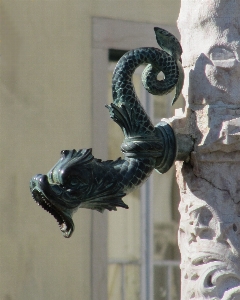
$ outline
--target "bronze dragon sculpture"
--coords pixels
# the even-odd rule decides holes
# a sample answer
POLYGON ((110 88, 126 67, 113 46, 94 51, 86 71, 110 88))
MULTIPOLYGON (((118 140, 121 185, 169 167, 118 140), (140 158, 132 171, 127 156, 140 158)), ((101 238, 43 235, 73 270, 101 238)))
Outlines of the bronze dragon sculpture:
POLYGON ((47 211, 54 216, 58 222, 64 237, 70 237, 74 230, 74 224, 72 218, 73 213, 79 208, 85 208, 94 209, 102 213, 105 209, 114 210, 118 207, 128 208, 121 198, 146 181, 154 169, 161 173, 167 172, 176 158, 176 142, 174 132, 170 126, 162 121, 154 127, 136 95, 132 81, 132 76, 136 68, 142 64, 148 64, 142 73, 142 82, 148 92, 157 95, 167 94, 176 87, 176 91, 173 103, 177 100, 182 89, 184 77, 181 62, 182 49, 180 44, 174 36, 162 28, 154 28, 157 41, 161 49, 146 47, 132 50, 123 55, 119 61, 113 73, 112 86, 113 103, 106 105, 110 113, 110 117, 121 127, 125 138, 121 146, 125 159, 120 158, 114 161, 104 161, 94 158, 90 149, 74 150, 62 150, 60 159, 47 175, 37 174, 30 180, 30 191, 35 201, 47 211), (162 71, 165 76, 163 80, 157 80, 158 73, 162 71))

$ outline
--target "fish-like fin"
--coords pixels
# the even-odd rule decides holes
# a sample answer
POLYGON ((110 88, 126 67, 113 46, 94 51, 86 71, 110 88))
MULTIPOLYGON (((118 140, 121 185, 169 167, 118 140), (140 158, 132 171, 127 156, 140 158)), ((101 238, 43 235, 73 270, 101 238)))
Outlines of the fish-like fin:
POLYGON ((162 49, 169 54, 174 57, 177 62, 178 59, 179 61, 182 54, 182 48, 178 40, 175 36, 164 29, 158 27, 154 27, 154 29, 156 37, 157 42, 162 49))
POLYGON ((125 131, 128 136, 131 132, 132 133, 133 128, 131 112, 129 115, 129 112, 125 105, 123 104, 119 107, 117 106, 113 103, 109 104, 111 105, 106 105, 104 106, 108 108, 110 115, 110 117, 120 126, 124 133, 125 131))
POLYGON ((148 135, 149 136, 154 135, 154 127, 151 122, 148 116, 143 109, 135 110, 128 106, 129 105, 122 104, 120 107, 112 103, 109 105, 105 105, 108 109, 110 113, 110 117, 120 126, 124 134, 124 136, 148 135))
POLYGON ((113 198, 108 197, 104 199, 105 198, 99 199, 93 199, 86 203, 83 203, 80 207, 99 211, 99 212, 103 213, 105 209, 109 210, 110 211, 116 211, 117 209, 117 207, 121 207, 127 209, 129 208, 127 204, 126 205, 122 199, 122 197, 126 195, 124 193, 121 198, 121 196, 117 196, 113 198))
POLYGON ((172 105, 174 104, 180 95, 183 87, 184 79, 184 71, 182 65, 180 61, 177 61, 178 68, 179 72, 179 76, 178 81, 176 86, 176 90, 175 95, 172 101, 172 105))

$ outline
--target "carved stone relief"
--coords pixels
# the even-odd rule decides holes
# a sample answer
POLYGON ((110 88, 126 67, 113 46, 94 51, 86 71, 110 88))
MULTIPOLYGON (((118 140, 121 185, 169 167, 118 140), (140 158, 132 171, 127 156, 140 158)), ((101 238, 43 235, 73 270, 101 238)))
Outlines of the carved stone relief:
POLYGON ((185 74, 185 81, 183 92, 186 103, 185 115, 179 118, 173 118, 172 125, 177 132, 188 134, 195 140, 194 149, 188 162, 176 162, 178 184, 180 188, 181 198, 179 209, 181 216, 179 231, 179 245, 181 253, 182 289, 182 299, 215 299, 232 300, 240 299, 240 166, 240 63, 239 59, 240 49, 240 2, 233 0, 182 0, 182 4, 178 24, 182 38, 183 54, 183 62, 185 74))
MULTIPOLYGON (((181 267, 182 271, 182 299, 224 299, 225 292, 233 288, 236 295, 236 289, 240 284, 240 263, 239 259, 240 239, 240 208, 238 204, 234 204, 229 194, 228 190, 222 190, 214 186, 204 178, 201 178, 195 175, 191 164, 182 165, 178 163, 177 171, 178 180, 181 190, 181 202, 179 208, 181 215, 181 220, 179 230, 179 244, 182 257, 181 267)), ((240 286, 239 287, 238 294, 240 298, 240 286)))

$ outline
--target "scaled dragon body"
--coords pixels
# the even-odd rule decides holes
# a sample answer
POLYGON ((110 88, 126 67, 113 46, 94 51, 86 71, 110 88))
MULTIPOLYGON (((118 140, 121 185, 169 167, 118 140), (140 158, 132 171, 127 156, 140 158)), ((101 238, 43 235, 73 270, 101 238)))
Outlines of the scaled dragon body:
POLYGON ((161 173, 165 172, 171 167, 176 155, 176 144, 174 134, 170 126, 162 122, 154 127, 136 95, 132 81, 132 76, 136 68, 142 64, 148 64, 142 75, 142 81, 145 88, 152 94, 161 95, 168 93, 176 87, 176 91, 173 103, 177 100, 183 86, 183 72, 181 64, 181 56, 182 52, 180 44, 174 36, 165 30, 155 27, 157 41, 162 49, 152 48, 140 48, 127 52, 119 61, 114 71, 112 82, 113 104, 105 106, 109 109, 110 117, 122 128, 125 138, 121 147, 125 159, 120 158, 114 161, 102 161, 93 157, 91 149, 73 150, 65 150, 61 152, 61 158, 47 175, 38 174, 31 179, 30 190, 35 201, 56 218, 64 237, 70 237, 74 229, 72 218, 73 213, 79 208, 88 208, 97 210, 101 212, 105 209, 114 210, 118 207, 128 208, 121 198, 127 194, 147 180, 154 168, 161 173), (165 79, 158 82, 157 76, 159 72, 163 72, 165 79))

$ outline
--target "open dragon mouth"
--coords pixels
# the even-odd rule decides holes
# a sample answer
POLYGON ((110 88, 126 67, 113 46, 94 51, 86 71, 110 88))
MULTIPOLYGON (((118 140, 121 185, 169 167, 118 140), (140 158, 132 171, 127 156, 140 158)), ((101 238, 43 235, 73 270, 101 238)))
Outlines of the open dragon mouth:
POLYGON ((57 221, 62 232, 64 237, 67 238, 71 237, 72 234, 74 230, 74 225, 72 219, 63 212, 61 211, 57 208, 51 203, 49 201, 41 192, 36 189, 35 188, 32 192, 32 196, 36 203, 41 206, 41 207, 52 215, 57 221))

